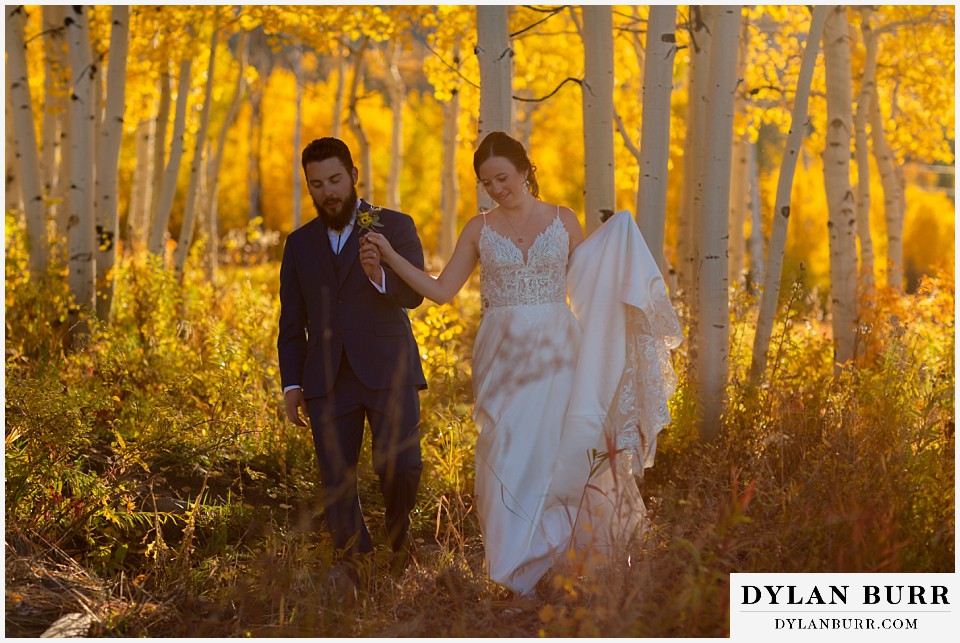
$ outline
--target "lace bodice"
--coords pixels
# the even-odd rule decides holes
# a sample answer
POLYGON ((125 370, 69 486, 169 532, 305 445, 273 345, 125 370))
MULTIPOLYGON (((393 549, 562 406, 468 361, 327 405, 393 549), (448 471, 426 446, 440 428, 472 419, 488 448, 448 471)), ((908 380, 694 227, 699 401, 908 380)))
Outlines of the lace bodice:
POLYGON ((491 309, 510 306, 566 303, 566 274, 569 251, 569 237, 558 214, 546 229, 537 236, 528 250, 526 262, 521 251, 510 239, 496 231, 484 222, 480 235, 479 245, 482 310, 486 312, 491 309))

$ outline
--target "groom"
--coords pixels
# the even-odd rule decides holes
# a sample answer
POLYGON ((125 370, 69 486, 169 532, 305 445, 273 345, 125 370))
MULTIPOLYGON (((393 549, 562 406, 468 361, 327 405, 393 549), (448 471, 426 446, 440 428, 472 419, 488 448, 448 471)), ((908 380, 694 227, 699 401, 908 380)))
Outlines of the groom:
POLYGON ((405 562, 408 552, 409 513, 414 506, 422 468, 419 438, 419 391, 427 387, 407 310, 417 307, 424 299, 381 263, 375 245, 362 243, 361 236, 372 227, 386 236, 397 251, 416 266, 423 268, 423 251, 412 219, 404 213, 374 207, 359 199, 355 187, 359 177, 348 147, 337 138, 314 139, 302 152, 302 167, 318 217, 291 233, 286 240, 280 272, 280 304, 278 352, 286 416, 292 423, 305 427, 304 415, 310 420, 322 486, 326 521, 336 548, 354 554, 372 551, 372 539, 362 516, 357 487, 357 470, 366 418, 372 431, 373 464, 385 500, 387 536, 398 561, 405 562))

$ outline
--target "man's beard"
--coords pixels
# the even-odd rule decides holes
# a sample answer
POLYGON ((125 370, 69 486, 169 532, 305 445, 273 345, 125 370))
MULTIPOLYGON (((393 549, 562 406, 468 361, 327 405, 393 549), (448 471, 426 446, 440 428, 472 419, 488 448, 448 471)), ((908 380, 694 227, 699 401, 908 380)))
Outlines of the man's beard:
MULTIPOLYGON (((330 230, 337 231, 342 231, 351 219, 358 201, 358 196, 355 186, 351 186, 349 195, 346 200, 342 201, 337 209, 331 214, 313 198, 313 203, 318 216, 330 230)), ((334 202, 336 201, 328 199, 328 203, 334 202)))

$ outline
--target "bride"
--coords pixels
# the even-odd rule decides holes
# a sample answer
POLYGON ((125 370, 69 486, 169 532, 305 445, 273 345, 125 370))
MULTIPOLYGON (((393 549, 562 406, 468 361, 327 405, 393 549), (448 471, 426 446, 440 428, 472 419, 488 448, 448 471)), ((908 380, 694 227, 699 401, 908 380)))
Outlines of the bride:
POLYGON ((445 303, 457 294, 479 262, 483 314, 473 353, 474 418, 478 428, 475 487, 488 574, 495 581, 519 593, 530 594, 539 579, 571 548, 606 555, 631 542, 644 528, 645 509, 633 476, 652 465, 657 432, 670 421, 666 403, 677 383, 668 356, 683 337, 659 272, 629 212, 619 212, 585 241, 578 219, 570 209, 540 201, 535 169, 521 143, 500 131, 485 136, 473 158, 478 180, 498 206, 467 221, 452 257, 437 279, 421 271, 399 256, 381 234, 369 232, 362 243, 361 260, 376 265, 381 259, 410 286, 434 302, 445 303))

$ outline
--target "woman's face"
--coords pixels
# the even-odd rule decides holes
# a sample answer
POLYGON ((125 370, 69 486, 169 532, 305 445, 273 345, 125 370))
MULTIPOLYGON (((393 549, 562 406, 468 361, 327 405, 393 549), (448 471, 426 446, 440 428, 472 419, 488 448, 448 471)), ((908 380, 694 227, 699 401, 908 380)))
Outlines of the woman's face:
POLYGON ((517 169, 510 160, 504 157, 492 156, 480 165, 478 173, 478 179, 489 196, 499 205, 507 207, 515 207, 520 205, 528 192, 525 187, 526 176, 517 169))

